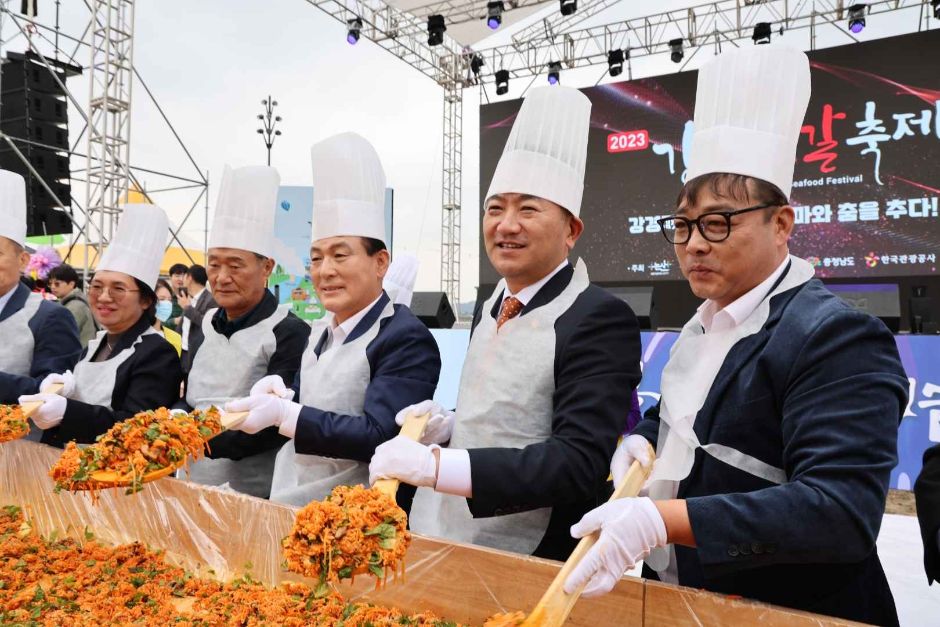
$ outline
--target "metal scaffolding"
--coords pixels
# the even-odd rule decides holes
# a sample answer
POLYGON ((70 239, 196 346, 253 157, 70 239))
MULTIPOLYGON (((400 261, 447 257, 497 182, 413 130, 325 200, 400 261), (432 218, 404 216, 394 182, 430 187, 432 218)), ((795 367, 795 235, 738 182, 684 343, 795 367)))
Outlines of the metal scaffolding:
POLYGON ((121 203, 127 197, 129 176, 129 159, 133 62, 134 0, 95 0, 90 3, 91 19, 91 41, 88 71, 89 79, 86 156, 86 212, 89 220, 98 224, 100 236, 97 242, 90 241, 86 230, 86 245, 97 246, 99 257, 113 235, 121 203))
POLYGON ((462 92, 457 82, 445 87, 444 104, 442 206, 441 241, 441 290, 448 296, 456 311, 460 298, 461 217, 462 167, 462 92))

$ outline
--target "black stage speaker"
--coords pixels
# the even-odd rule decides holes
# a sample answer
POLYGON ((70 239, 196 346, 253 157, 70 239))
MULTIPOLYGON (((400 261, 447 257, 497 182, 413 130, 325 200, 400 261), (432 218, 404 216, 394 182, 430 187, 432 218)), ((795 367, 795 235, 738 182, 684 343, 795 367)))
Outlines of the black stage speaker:
POLYGON ((59 81, 33 52, 21 53, 9 52, 2 65, 2 90, 0 94, 0 129, 13 140, 23 159, 5 141, 0 143, 0 167, 22 175, 26 181, 27 209, 27 235, 36 235, 68 233, 72 231, 72 223, 69 215, 61 209, 43 185, 44 182, 67 208, 70 204, 70 185, 67 99, 61 86, 68 77, 81 74, 82 68, 55 60, 47 60, 59 81), (34 175, 29 166, 33 168, 38 176, 34 175))
POLYGON ((653 330, 658 328, 656 317, 652 286, 643 286, 641 287, 605 287, 606 290, 619 299, 627 303, 633 311, 636 316, 641 330, 653 330))
POLYGON ((934 303, 932 298, 927 295, 926 286, 914 286, 912 290, 912 295, 909 301, 909 309, 910 327, 911 333, 922 333, 933 334, 938 333, 938 322, 940 322, 940 313, 934 303))
POLYGON ((899 286, 895 284, 827 284, 826 287, 853 307, 877 317, 882 320, 892 333, 898 333, 900 328, 900 309, 899 286))
POLYGON ((442 329, 453 328, 456 318, 445 292, 438 291, 436 292, 414 292, 410 309, 428 329, 442 329))

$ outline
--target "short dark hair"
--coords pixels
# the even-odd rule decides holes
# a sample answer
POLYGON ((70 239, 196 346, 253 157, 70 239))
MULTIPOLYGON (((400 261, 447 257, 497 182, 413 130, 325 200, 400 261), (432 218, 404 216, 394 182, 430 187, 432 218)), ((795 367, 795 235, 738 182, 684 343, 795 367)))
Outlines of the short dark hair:
MULTIPOLYGON (((784 206, 790 204, 787 198, 777 186, 761 179, 745 175, 729 173, 707 173, 694 178, 686 182, 679 194, 676 203, 676 207, 680 207, 684 203, 696 204, 702 192, 706 190, 718 198, 778 206, 784 206)), ((765 215, 765 220, 769 221, 773 214, 768 211, 765 215)))
POLYGON ((381 240, 375 238, 361 237, 365 250, 370 257, 384 250, 388 250, 386 244, 381 240))
POLYGON ((186 274, 188 270, 187 266, 181 263, 175 263, 170 267, 169 272, 170 276, 177 274, 186 274))
POLYGON ((207 272, 204 266, 198 264, 194 264, 188 268, 187 274, 189 275, 191 279, 200 285, 205 286, 208 280, 207 272))
POLYGON ((149 300, 149 305, 143 312, 143 316, 148 322, 148 324, 152 326, 156 320, 156 310, 157 298, 154 291, 150 286, 135 277, 134 281, 139 291, 141 300, 149 300))
POLYGON ((68 264, 62 264, 53 268, 49 271, 47 281, 56 280, 66 283, 74 283, 77 288, 82 289, 83 287, 83 283, 81 277, 73 267, 68 264))

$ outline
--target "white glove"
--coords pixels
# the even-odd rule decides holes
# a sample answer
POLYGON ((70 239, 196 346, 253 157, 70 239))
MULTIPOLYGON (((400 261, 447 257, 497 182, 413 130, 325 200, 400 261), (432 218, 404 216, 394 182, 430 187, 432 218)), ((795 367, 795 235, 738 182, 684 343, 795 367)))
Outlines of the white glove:
POLYGON ((437 462, 432 451, 439 447, 435 445, 427 446, 414 441, 406 437, 399 435, 377 447, 369 465, 370 485, 374 484, 378 479, 397 479, 405 483, 415 486, 434 487, 437 479, 437 462))
POLYGON ((650 443, 641 435, 629 435, 618 446, 612 458, 610 469, 615 487, 619 485, 634 461, 639 461, 642 467, 648 468, 652 461, 650 454, 650 443))
POLYGON ((403 409, 396 414, 395 421, 401 427, 410 413, 418 417, 430 412, 431 416, 420 440, 420 444, 442 444, 448 442, 451 438, 455 420, 455 412, 445 409, 439 404, 432 400, 426 400, 403 409))
POLYGON ((666 527, 661 515, 652 500, 646 497, 633 497, 611 501, 589 512, 576 524, 571 527, 571 535, 575 538, 581 538, 600 529, 600 535, 598 541, 581 560, 565 581, 564 589, 567 594, 572 594, 583 584, 588 583, 581 596, 588 597, 599 596, 610 591, 626 570, 634 567, 637 561, 646 558, 653 548, 665 546, 667 541, 666 527))
POLYGON ((68 370, 61 374, 53 373, 46 376, 41 382, 39 386, 40 393, 42 393, 52 384, 57 384, 61 383, 63 387, 57 394, 64 397, 69 397, 75 389, 75 379, 71 371, 68 370))
POLYGON ((21 405, 28 402, 42 401, 42 404, 30 417, 38 428, 45 430, 56 427, 62 422, 67 403, 67 399, 63 396, 56 394, 41 393, 32 395, 24 395, 19 397, 18 401, 21 405))
POLYGON ((295 426, 301 409, 301 405, 272 394, 258 394, 228 402, 224 408, 227 413, 248 411, 249 414, 246 419, 231 428, 250 434, 254 434, 264 429, 274 426, 280 427, 284 424, 293 421, 295 426))
POLYGON ((255 383, 250 390, 249 396, 255 396, 264 394, 275 395, 281 398, 289 400, 293 399, 294 394, 294 390, 286 386, 280 375, 267 375, 255 383))
POLYGON ((419 263, 416 256, 400 252, 391 263, 383 281, 383 287, 388 294, 393 304, 398 304, 410 306, 417 276, 419 263))

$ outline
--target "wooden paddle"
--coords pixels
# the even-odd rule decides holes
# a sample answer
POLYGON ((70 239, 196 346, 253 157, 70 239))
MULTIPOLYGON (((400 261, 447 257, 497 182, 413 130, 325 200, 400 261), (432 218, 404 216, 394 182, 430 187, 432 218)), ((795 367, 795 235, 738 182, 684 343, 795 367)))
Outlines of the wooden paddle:
MULTIPOLYGON (((419 416, 412 414, 407 415, 399 434, 417 442, 419 442, 430 418, 430 412, 419 416)), ((395 500, 400 481, 395 479, 381 479, 376 481, 372 487, 384 493, 395 500)))
MULTIPOLYGON (((24 418, 29 418, 34 413, 43 405, 43 401, 32 401, 20 405, 22 413, 24 418)), ((58 394, 62 389, 64 387, 62 383, 52 383, 40 392, 44 394, 58 394)))
MULTIPOLYGON (((129 474, 121 475, 112 471, 97 471, 90 474, 89 479, 89 489, 98 489, 129 486, 134 483, 134 476, 129 474)), ((163 468, 146 473, 140 480, 141 483, 151 482, 171 475, 185 464, 186 457, 177 463, 163 468)), ((222 426, 221 433, 238 426, 247 418, 249 412, 232 412, 223 414, 220 421, 222 426)), ((215 434, 209 438, 219 434, 215 434)))
MULTIPOLYGON (((577 565, 598 540, 599 532, 582 538, 541 599, 532 612, 520 623, 524 627, 557 627, 564 624, 583 590, 584 584, 573 594, 565 593, 563 587, 565 581, 577 565)), ((634 461, 625 477, 616 488, 610 500, 636 496, 642 488, 652 468, 652 463, 649 469, 643 468, 638 461, 634 461)), ((655 452, 650 448, 650 460, 655 458, 655 452)))

